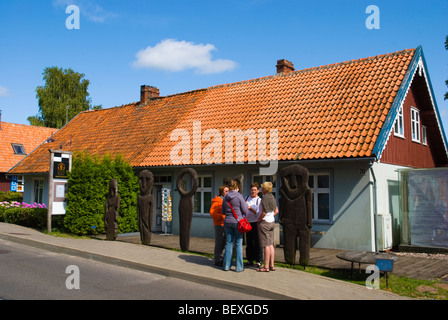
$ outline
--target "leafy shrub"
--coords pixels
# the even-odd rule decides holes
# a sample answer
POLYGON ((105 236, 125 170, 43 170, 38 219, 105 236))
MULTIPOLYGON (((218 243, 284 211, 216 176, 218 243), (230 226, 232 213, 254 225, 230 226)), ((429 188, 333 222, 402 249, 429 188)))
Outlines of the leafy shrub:
POLYGON ((9 191, 7 192, 0 191, 0 202, 22 202, 23 198, 23 194, 19 192, 13 192, 9 191))
POLYGON ((4 215, 5 222, 15 224, 21 225, 25 225, 26 224, 26 220, 25 215, 22 209, 23 208, 12 207, 14 208, 9 208, 5 210, 4 215))
POLYGON ((6 202, 0 202, 0 221, 3 221, 7 223, 11 223, 33 228, 41 229, 45 227, 47 219, 47 209, 45 205, 39 204, 34 204, 32 205, 24 203, 14 202, 10 203, 6 202))
POLYGON ((104 233, 104 214, 105 202, 109 192, 109 183, 111 179, 117 179, 118 185, 118 192, 121 202, 118 223, 119 232, 130 232, 138 230, 137 221, 136 199, 138 190, 138 179, 130 165, 120 156, 113 158, 109 155, 101 157, 91 156, 84 152, 78 152, 73 155, 72 171, 69 173, 67 198, 67 207, 64 222, 65 227, 72 233, 82 235, 104 233))
POLYGON ((0 222, 4 222, 5 220, 5 212, 6 208, 0 205, 0 222))

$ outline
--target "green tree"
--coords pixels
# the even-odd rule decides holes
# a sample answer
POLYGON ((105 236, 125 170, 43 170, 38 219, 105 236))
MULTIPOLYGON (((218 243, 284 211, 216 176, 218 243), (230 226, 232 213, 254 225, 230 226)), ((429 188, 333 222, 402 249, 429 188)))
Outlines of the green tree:
POLYGON ((105 203, 109 190, 109 183, 111 179, 117 179, 118 185, 118 192, 121 203, 119 211, 118 227, 119 233, 138 231, 136 203, 138 190, 138 179, 129 163, 125 161, 123 157, 119 156, 114 158, 108 155, 101 157, 91 156, 83 152, 78 152, 73 155, 72 171, 69 174, 67 198, 67 209, 64 221, 65 227, 75 234, 79 235, 104 233, 104 215, 105 203))
POLYGON ((46 67, 43 73, 44 86, 38 86, 36 89, 36 98, 38 99, 39 111, 38 115, 28 117, 29 124, 56 128, 60 128, 78 114, 79 112, 91 109, 101 109, 101 106, 91 106, 91 100, 88 92, 89 80, 85 79, 85 75, 80 73, 75 72, 71 69, 64 69, 56 67, 46 67))

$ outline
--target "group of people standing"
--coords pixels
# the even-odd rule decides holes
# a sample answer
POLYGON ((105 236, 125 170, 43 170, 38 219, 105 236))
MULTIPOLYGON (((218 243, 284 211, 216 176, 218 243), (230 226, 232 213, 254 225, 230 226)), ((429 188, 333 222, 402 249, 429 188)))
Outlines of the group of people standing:
POLYGON ((275 256, 274 243, 275 215, 278 213, 278 208, 275 198, 272 194, 272 182, 264 182, 261 186, 263 198, 258 197, 260 185, 256 182, 250 185, 250 194, 244 198, 239 191, 239 185, 237 180, 230 180, 228 185, 222 185, 219 190, 219 194, 212 201, 212 205, 210 209, 210 214, 213 219, 215 231, 215 242, 214 255, 215 265, 222 266, 225 271, 230 270, 232 264, 233 244, 235 243, 236 272, 240 272, 244 270, 244 266, 251 266, 256 267, 258 272, 265 272, 274 271, 274 254, 275 256), (252 226, 252 230, 246 233, 246 256, 247 262, 243 264, 243 233, 239 232, 237 226, 238 222, 233 213, 231 208, 232 206, 239 220, 245 217, 252 226), (261 264, 264 256, 264 265, 261 264))

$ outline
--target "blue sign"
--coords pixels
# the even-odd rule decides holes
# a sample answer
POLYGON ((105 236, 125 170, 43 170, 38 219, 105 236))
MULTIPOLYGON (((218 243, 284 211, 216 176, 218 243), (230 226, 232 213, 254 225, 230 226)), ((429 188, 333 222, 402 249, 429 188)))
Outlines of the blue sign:
POLYGON ((18 184, 16 181, 11 181, 10 187, 10 191, 15 192, 17 192, 17 188, 18 184))
POLYGON ((376 265, 379 269, 380 271, 387 272, 392 272, 393 268, 394 260, 390 259, 376 259, 376 265))

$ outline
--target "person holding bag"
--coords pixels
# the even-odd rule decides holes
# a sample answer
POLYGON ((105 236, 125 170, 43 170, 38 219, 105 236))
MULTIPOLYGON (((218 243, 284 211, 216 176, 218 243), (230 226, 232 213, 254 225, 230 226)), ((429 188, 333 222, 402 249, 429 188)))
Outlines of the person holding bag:
POLYGON ((225 216, 224 221, 224 227, 226 234, 226 242, 225 253, 223 263, 223 269, 226 271, 230 270, 232 260, 233 248, 233 244, 235 241, 236 261, 236 271, 240 272, 244 270, 243 261, 243 233, 238 231, 238 221, 244 218, 249 210, 243 197, 239 192, 239 187, 236 180, 231 180, 229 183, 229 191, 224 198, 222 206, 222 212, 225 216))

